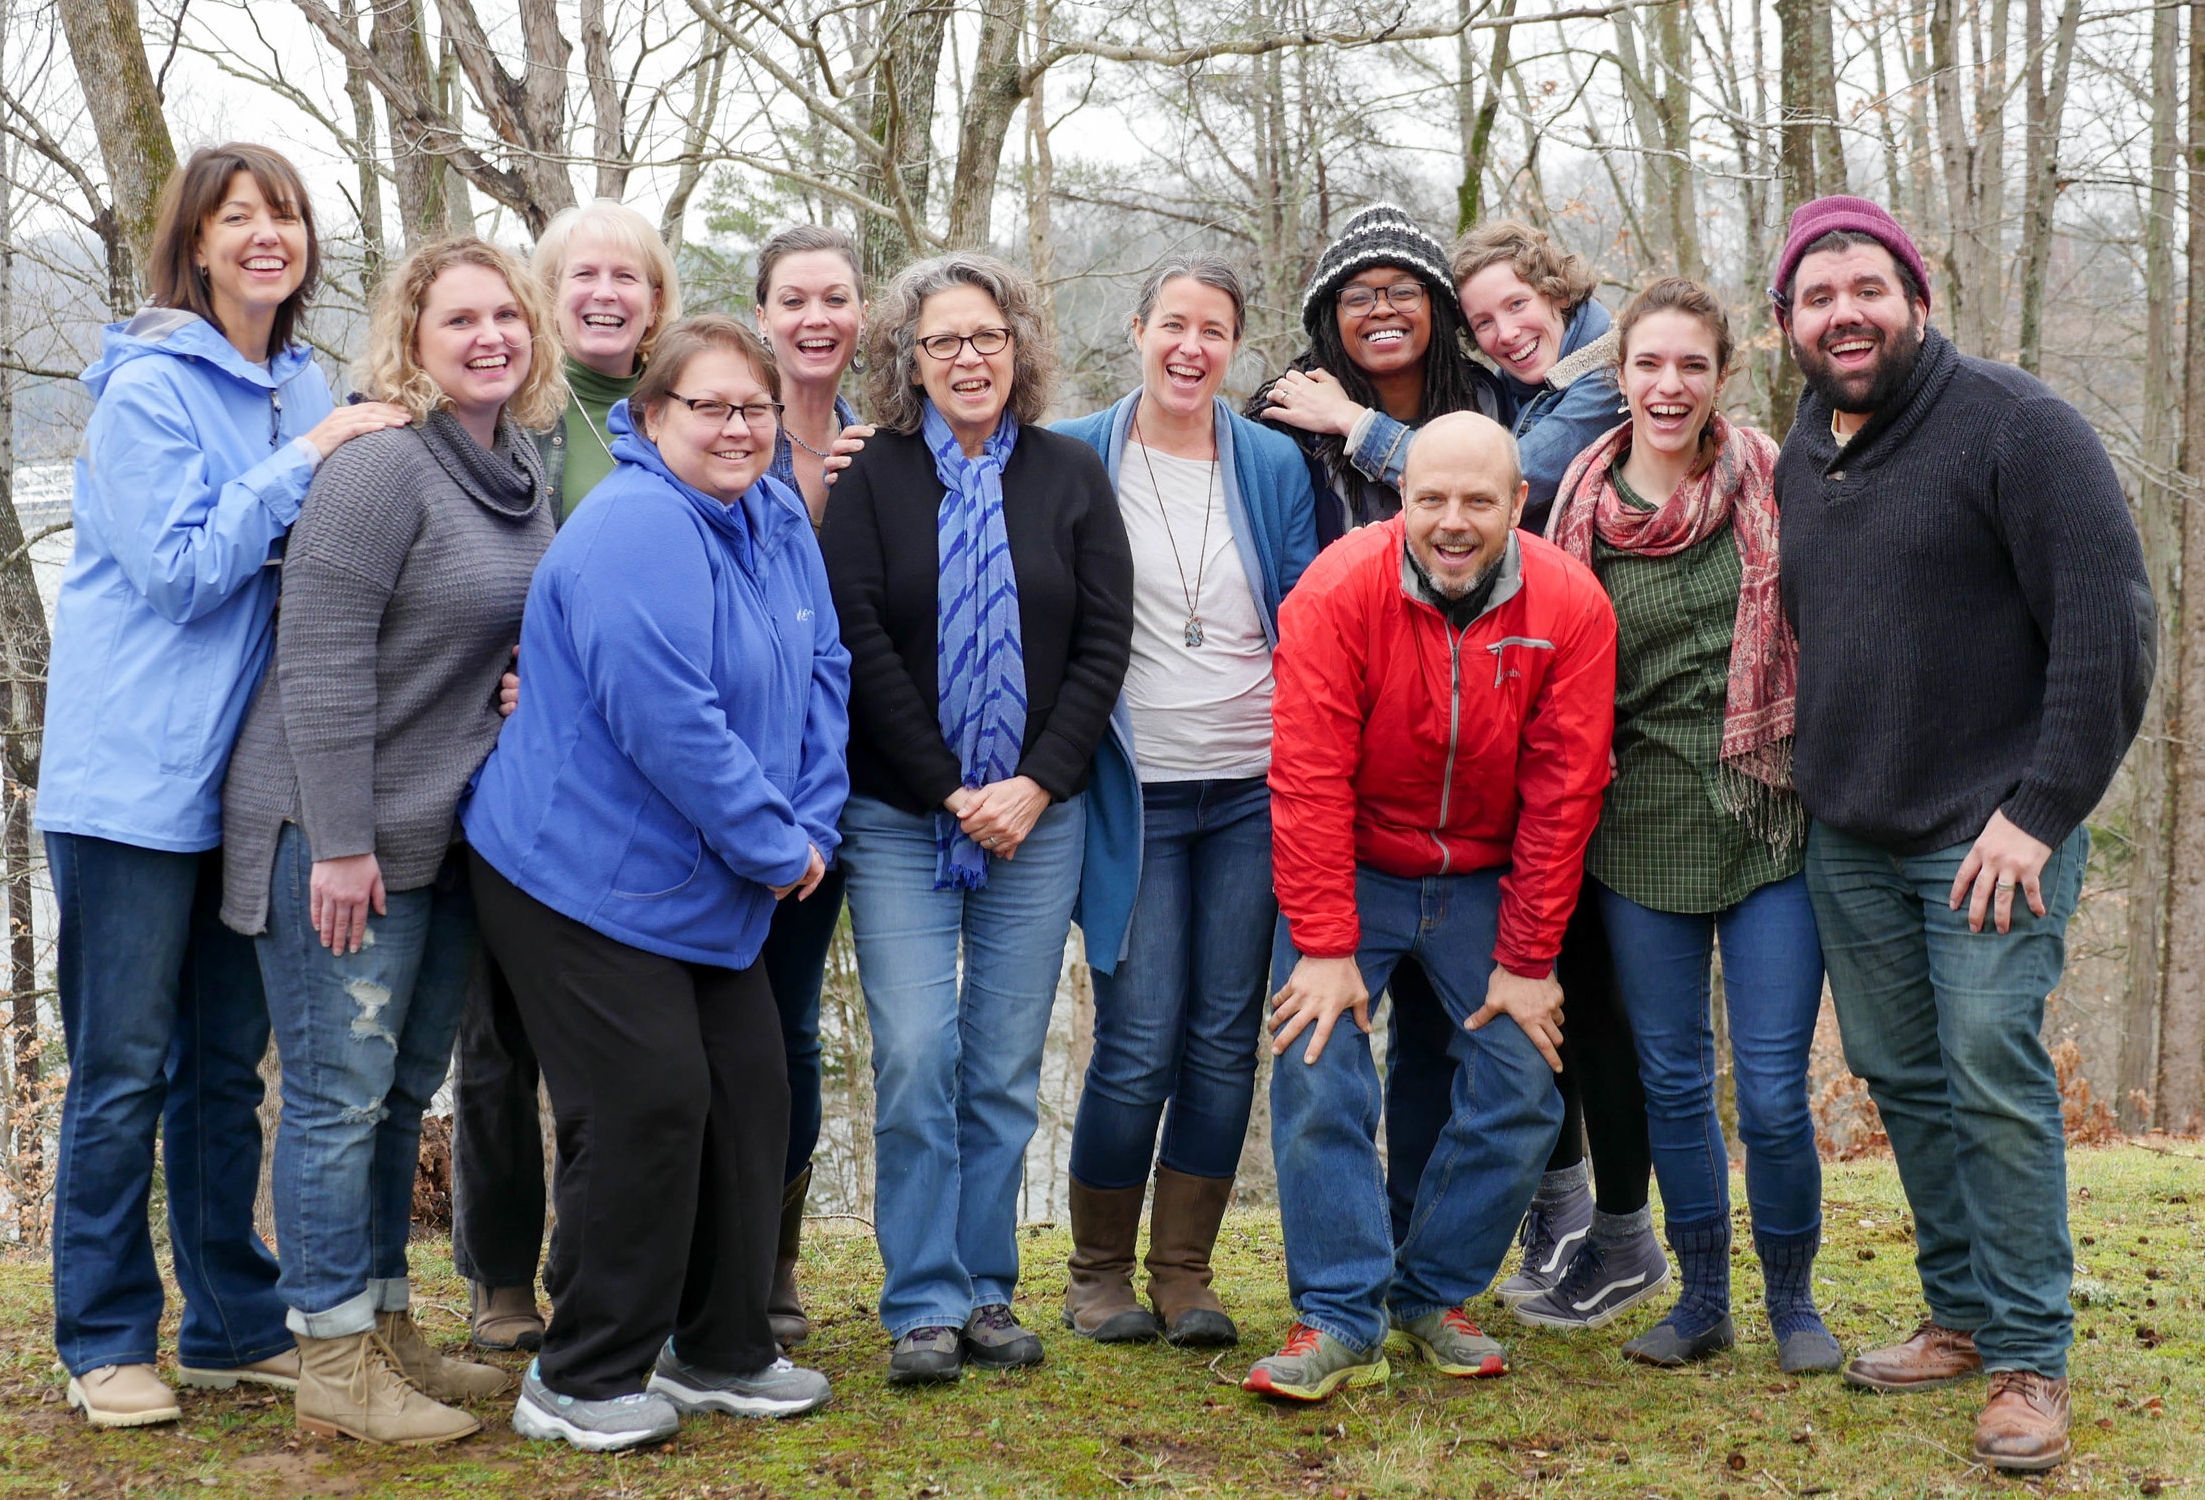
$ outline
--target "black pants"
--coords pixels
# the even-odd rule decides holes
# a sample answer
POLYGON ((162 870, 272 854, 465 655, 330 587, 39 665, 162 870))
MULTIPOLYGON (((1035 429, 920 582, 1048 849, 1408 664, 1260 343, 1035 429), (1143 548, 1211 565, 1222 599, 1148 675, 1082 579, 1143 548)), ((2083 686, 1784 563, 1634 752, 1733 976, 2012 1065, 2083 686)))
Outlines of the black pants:
MULTIPOLYGON (((1555 1078, 1566 1109, 1560 1136, 1545 1170, 1561 1170, 1583 1159, 1589 1139, 1598 1208, 1610 1214, 1633 1214, 1648 1203, 1651 1166, 1644 1097, 1631 1029, 1614 981, 1612 957, 1596 903, 1581 900, 1566 930, 1556 972, 1564 993, 1563 1069, 1555 1078)), ((1386 1099, 1389 1168, 1388 1197, 1396 1243, 1404 1239, 1424 1167, 1449 1116, 1454 1064, 1447 1051, 1451 1023, 1421 967, 1404 961, 1390 977, 1392 1041, 1386 1099)))
MULTIPOLYGON (((461 1277, 493 1287, 533 1286, 544 1235, 546 1203, 537 1089, 540 1070, 504 973, 486 949, 473 981, 456 1051, 453 1158, 454 1266, 461 1277)), ((808 900, 780 902, 759 960, 779 1009, 791 1101, 784 1181, 792 1181, 810 1165, 822 1119, 819 1017, 823 970, 842 904, 844 871, 837 865, 808 900)), ((552 1255, 558 1252, 559 1233, 553 1226, 552 1255)))
POLYGON ((555 1309, 539 1356, 541 1377, 552 1391, 584 1400, 641 1391, 663 1342, 673 1335, 684 1359, 712 1370, 752 1374, 778 1356, 765 1312, 776 1254, 789 1100, 778 1013, 761 967, 733 970, 659 957, 611 940, 537 902, 472 855, 482 933, 504 970, 551 1096, 561 1169, 554 1189, 562 1235, 545 1280, 555 1309))

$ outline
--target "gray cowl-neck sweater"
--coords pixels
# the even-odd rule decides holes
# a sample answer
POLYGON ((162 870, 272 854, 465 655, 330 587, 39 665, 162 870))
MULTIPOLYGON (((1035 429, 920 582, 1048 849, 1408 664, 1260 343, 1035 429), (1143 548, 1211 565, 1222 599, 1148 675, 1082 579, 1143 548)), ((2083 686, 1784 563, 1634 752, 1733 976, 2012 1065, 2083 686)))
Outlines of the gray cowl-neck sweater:
POLYGON ((374 852, 389 892, 430 885, 457 834, 455 807, 498 735, 497 686, 519 632, 529 582, 554 533, 554 508, 535 447, 509 420, 501 420, 495 448, 485 449, 441 411, 419 426, 381 431, 348 441, 321 464, 290 537, 283 568, 274 662, 245 721, 224 785, 225 923, 244 934, 265 929, 276 842, 285 821, 299 823, 315 861, 374 852))

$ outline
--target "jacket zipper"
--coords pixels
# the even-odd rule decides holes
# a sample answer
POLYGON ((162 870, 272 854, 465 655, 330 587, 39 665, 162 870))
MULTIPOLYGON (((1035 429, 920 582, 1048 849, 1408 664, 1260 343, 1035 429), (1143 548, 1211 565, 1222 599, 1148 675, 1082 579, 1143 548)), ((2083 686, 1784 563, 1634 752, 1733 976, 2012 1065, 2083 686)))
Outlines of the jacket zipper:
POLYGON ((1450 728, 1448 749, 1444 767, 1438 825, 1433 835, 1441 855, 1441 874, 1451 874, 1451 853, 1441 836, 1448 820, 1451 806, 1452 777, 1459 741, 1461 669, 1460 647, 1471 625, 1465 625, 1460 632, 1450 631, 1450 728))

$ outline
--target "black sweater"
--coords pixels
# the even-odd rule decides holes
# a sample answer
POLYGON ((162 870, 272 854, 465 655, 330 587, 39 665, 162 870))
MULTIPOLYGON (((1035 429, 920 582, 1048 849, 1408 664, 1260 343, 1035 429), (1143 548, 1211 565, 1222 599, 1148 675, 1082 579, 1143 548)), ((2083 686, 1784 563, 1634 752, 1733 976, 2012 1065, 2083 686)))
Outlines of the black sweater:
MULTIPOLYGON (((938 515, 944 490, 922 438, 882 431, 870 440, 836 484, 821 539, 844 641, 852 656, 849 764, 852 791, 913 812, 934 811, 962 781, 960 762, 940 732, 938 701, 938 515)), ((1089 445, 1033 425, 1022 426, 1003 477, 1005 526, 1017 585, 1028 708, 1019 769, 1060 802, 1084 789, 1091 758, 1108 725, 1129 662, 1132 621, 1132 564, 1114 488, 1100 458, 1089 445)))
POLYGON ((1810 392, 1802 401, 1777 465, 1783 600, 1800 642, 1795 782, 1809 812, 1842 832, 1909 856, 1974 840, 1996 810, 2033 837, 2056 847, 2082 822, 2104 791, 2138 728, 2156 662, 2157 618, 2138 539, 2116 475, 2096 434, 2070 405, 2018 368, 1962 355, 1933 329, 1906 389, 1838 450, 1828 404, 1810 392))

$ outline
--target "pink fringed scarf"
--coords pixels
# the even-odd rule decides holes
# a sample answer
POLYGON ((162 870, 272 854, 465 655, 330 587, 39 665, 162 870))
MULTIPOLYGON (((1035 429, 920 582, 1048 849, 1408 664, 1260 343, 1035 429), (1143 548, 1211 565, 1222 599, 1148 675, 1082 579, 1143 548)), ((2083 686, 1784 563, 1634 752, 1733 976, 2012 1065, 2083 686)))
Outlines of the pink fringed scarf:
POLYGON ((1792 789, 1791 770, 1796 701, 1797 647, 1780 599, 1778 564, 1779 516, 1773 483, 1778 444, 1757 429, 1734 426, 1718 413, 1710 419, 1718 456, 1708 470, 1683 482, 1667 501, 1648 511, 1623 500, 1611 470, 1628 453, 1633 428, 1620 424, 1578 455, 1561 481, 1549 528, 1550 539, 1590 567, 1596 536, 1614 548, 1641 556, 1668 556, 1683 552, 1730 525, 1740 552, 1743 573, 1729 666, 1719 779, 1726 808, 1781 852, 1796 846, 1804 837, 1804 818, 1792 789))

